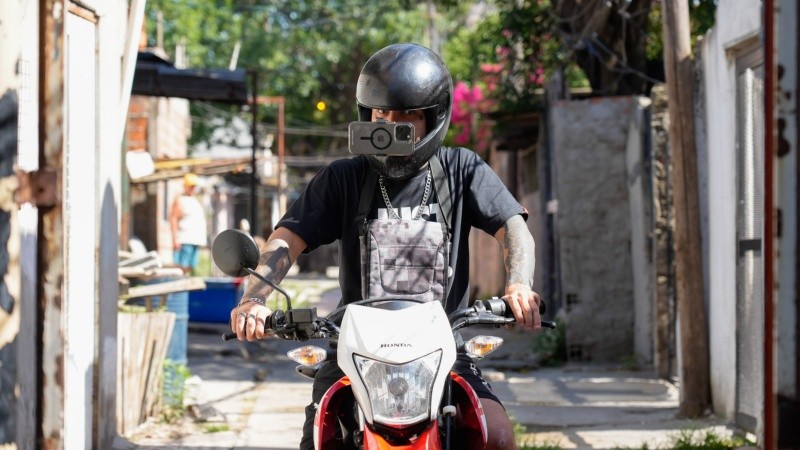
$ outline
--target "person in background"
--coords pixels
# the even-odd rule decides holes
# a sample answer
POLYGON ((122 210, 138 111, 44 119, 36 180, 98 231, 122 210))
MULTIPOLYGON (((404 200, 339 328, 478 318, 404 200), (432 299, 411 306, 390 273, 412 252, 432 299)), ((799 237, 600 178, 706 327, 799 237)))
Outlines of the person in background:
POLYGON ((183 178, 183 192, 173 201, 170 213, 170 223, 174 253, 173 258, 175 263, 186 273, 192 272, 197 266, 199 258, 199 249, 207 244, 207 226, 204 208, 195 195, 198 183, 198 176, 192 173, 186 173, 183 178))

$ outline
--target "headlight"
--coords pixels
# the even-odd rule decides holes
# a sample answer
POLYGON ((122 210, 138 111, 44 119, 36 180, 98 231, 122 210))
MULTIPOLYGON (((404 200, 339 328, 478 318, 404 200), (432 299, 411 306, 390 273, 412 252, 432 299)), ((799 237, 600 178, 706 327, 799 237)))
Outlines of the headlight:
POLYGON ((374 421, 389 425, 408 425, 416 423, 429 417, 433 384, 441 361, 442 351, 438 350, 431 354, 403 364, 390 364, 362 357, 355 354, 353 356, 356 367, 369 395, 374 421))

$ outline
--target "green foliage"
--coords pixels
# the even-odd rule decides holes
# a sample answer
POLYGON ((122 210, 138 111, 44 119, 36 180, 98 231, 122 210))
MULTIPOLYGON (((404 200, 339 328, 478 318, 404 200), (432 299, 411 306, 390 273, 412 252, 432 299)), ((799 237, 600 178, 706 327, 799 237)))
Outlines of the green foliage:
MULTIPOLYGON (((501 69, 497 74, 497 89, 492 95, 497 101, 494 110, 506 113, 535 109, 541 102, 538 95, 543 84, 556 70, 563 69, 566 86, 573 87, 590 87, 589 79, 577 63, 579 54, 565 40, 560 27, 566 24, 566 20, 557 16, 555 6, 551 0, 525 0, 509 2, 485 2, 495 9, 472 28, 464 28, 450 36, 443 50, 443 54, 456 80, 461 80, 473 85, 479 82, 487 85, 486 74, 480 70, 487 65, 499 65, 501 69)), ((663 45, 660 2, 653 2, 644 29, 638 30, 646 39, 646 56, 649 61, 662 61, 663 45)), ((690 11, 691 35, 693 43, 714 24, 714 14, 718 0, 688 0, 690 11)), ((607 34, 615 39, 625 39, 626 33, 605 33, 602 29, 629 22, 632 18, 618 17, 603 24, 595 31, 601 36, 607 34)), ((631 51, 635 50, 635 44, 621 42, 606 42, 606 46, 613 49, 633 45, 631 51)), ((626 11, 622 8, 611 13, 621 15, 626 11)), ((450 4, 448 0, 438 0, 439 5, 450 4)), ((624 67, 628 63, 624 60, 619 63, 624 67)))
POLYGON ((546 366, 557 366, 566 363, 567 359, 566 332, 566 322, 563 320, 557 320, 557 326, 554 330, 545 329, 535 335, 533 345, 534 351, 539 359, 541 365, 546 366))
POLYGON ((739 436, 727 437, 720 436, 713 431, 709 430, 702 431, 700 430, 682 430, 671 438, 669 450, 728 450, 738 448, 747 445, 754 445, 739 436))
MULTIPOLYGON (((284 96, 287 127, 316 127, 322 131, 343 131, 346 124, 356 118, 355 85, 359 70, 368 57, 381 47, 394 42, 415 42, 431 46, 429 30, 434 29, 441 41, 441 53, 456 80, 482 88, 486 97, 493 100, 492 111, 509 114, 536 109, 541 103, 541 87, 554 70, 564 69, 566 83, 572 87, 589 86, 588 78, 575 63, 575 52, 566 51, 558 26, 564 21, 557 17, 553 0, 462 2, 451 0, 436 0, 437 12, 431 16, 428 2, 417 0, 386 0, 377 8, 361 0, 277 0, 266 4, 257 0, 151 0, 147 2, 148 44, 155 46, 160 14, 162 18, 163 48, 173 55, 177 45, 184 42, 188 68, 228 68, 236 45, 240 43, 237 67, 259 72, 259 95, 284 96), (486 8, 475 25, 467 24, 468 13, 478 6, 486 8), (322 113, 314 107, 319 100, 324 100, 329 107, 322 113)), ((208 105, 193 101, 191 109, 193 115, 191 145, 209 141, 211 130, 244 112, 238 105, 208 105)), ((291 154, 344 153, 347 138, 309 135, 286 135, 286 145, 291 154)), ((687 0, 690 6, 693 39, 705 33, 713 23, 717 0, 687 0)), ((646 30, 648 59, 661 60, 662 44, 659 2, 653 2, 646 30)), ((259 108, 261 122, 273 126, 277 120, 277 106, 265 105, 259 108)))
POLYGON ((184 400, 186 392, 186 387, 185 382, 191 375, 187 366, 169 359, 165 359, 163 367, 163 381, 161 421, 165 423, 174 423, 183 416, 185 411, 184 400))
POLYGON ((712 430, 685 429, 671 435, 666 446, 658 446, 652 447, 646 444, 636 448, 637 450, 731 450, 747 446, 756 446, 756 443, 739 436, 721 436, 712 430))
MULTIPOLYGON (((719 0, 687 0, 689 7, 690 29, 691 42, 694 47, 698 38, 705 34, 714 24, 716 7, 719 0)), ((663 59, 663 27, 661 6, 661 2, 654 2, 649 15, 648 22, 647 59, 657 61, 663 59)))
POLYGON ((627 355, 620 358, 619 363, 623 370, 634 371, 638 370, 640 367, 637 355, 627 355))
POLYGON ((546 441, 538 442, 535 438, 530 440, 524 441, 518 444, 518 450, 559 450, 562 448, 558 443, 545 440, 546 441))
POLYGON ((474 84, 482 80, 484 73, 480 70, 483 64, 497 64, 497 49, 508 43, 501 33, 502 27, 500 15, 495 12, 487 15, 472 29, 462 27, 452 34, 443 46, 442 55, 449 69, 454 80, 466 82, 470 84, 474 84))
MULTIPOLYGON (((147 3, 147 27, 150 44, 155 45, 158 11, 163 14, 164 48, 171 54, 179 42, 185 42, 189 67, 227 68, 237 42, 242 42, 237 67, 256 70, 260 73, 259 94, 285 97, 287 126, 319 126, 330 127, 351 121, 356 117, 355 84, 362 65, 372 53, 393 42, 417 42, 425 45, 428 22, 425 5, 401 0, 386 0, 378 8, 364 4, 363 0, 345 0, 334 2, 323 0, 280 0, 266 4, 256 0, 210 0, 206 1, 152 0, 147 3), (317 112, 315 104, 322 99, 329 105, 324 113, 317 112)), ((326 141, 330 147, 330 138, 287 135, 287 144, 295 154, 325 150, 319 146, 326 141)), ((209 139, 209 121, 194 120, 192 144, 209 139)), ((275 124, 278 109, 274 106, 261 106, 262 122, 275 124)), ((213 114, 193 106, 193 115, 208 116, 213 114)), ((236 114, 231 110, 220 107, 225 114, 236 114)))
MULTIPOLYGON (((652 446, 646 443, 634 448, 628 447, 615 447, 616 450, 731 450, 747 446, 756 446, 756 443, 738 436, 722 436, 712 430, 684 429, 670 435, 667 444, 663 446, 652 446)), ((527 433, 525 426, 515 422, 514 427, 515 440, 520 450, 558 450, 562 448, 558 442, 547 440, 539 442, 532 433, 527 433)))
POLYGON ((563 64, 559 45, 557 25, 550 0, 532 0, 520 2, 492 2, 497 11, 488 14, 471 29, 463 29, 451 37, 443 48, 443 55, 456 80, 461 80, 473 85, 481 82, 489 96, 496 101, 494 110, 509 113, 532 110, 539 104, 540 91, 548 75, 563 64))
POLYGON ((528 433, 526 427, 519 423, 515 422, 513 429, 516 443, 519 450, 560 450, 561 446, 556 442, 545 440, 539 442, 535 437, 528 433))
POLYGON ((230 428, 228 424, 207 424, 209 425, 205 425, 204 430, 205 433, 212 433, 228 431, 230 430, 230 428))
POLYGON ((143 313, 147 313, 146 307, 143 305, 129 304, 124 302, 120 302, 118 306, 118 312, 123 313, 137 313, 135 314, 143 313))
POLYGON ((192 274, 193 276, 202 277, 211 277, 212 273, 212 258, 211 253, 209 248, 201 248, 199 252, 198 265, 193 269, 192 274))

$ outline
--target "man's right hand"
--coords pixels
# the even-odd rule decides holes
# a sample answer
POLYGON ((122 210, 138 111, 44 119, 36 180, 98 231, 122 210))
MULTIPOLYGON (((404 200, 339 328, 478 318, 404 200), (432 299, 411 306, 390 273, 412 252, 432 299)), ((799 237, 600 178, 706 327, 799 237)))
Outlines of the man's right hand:
POLYGON ((231 313, 230 322, 232 331, 236 333, 238 340, 243 341, 243 340, 252 341, 263 339, 266 333, 265 324, 272 312, 271 310, 262 304, 246 298, 236 307, 232 309, 231 313))
MULTIPOLYGON (((257 277, 251 274, 247 279, 247 288, 238 306, 232 309, 230 317, 231 330, 236 333, 238 339, 251 341, 262 339, 265 335, 265 325, 273 311, 265 306, 263 299, 267 298, 273 290, 271 286, 263 282, 257 277)), ((272 283, 277 284, 283 279, 298 256, 307 246, 305 242, 298 235, 283 227, 278 227, 270 236, 261 253, 259 265, 255 270, 269 279, 272 283)))

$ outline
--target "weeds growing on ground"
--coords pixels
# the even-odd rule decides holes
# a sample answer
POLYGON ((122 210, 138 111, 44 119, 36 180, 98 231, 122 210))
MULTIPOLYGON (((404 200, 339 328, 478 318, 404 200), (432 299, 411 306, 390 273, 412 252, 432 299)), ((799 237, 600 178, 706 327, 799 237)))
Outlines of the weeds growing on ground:
POLYGON ((204 432, 207 433, 212 433, 228 431, 230 430, 230 428, 228 424, 209 424, 204 427, 204 432))
POLYGON ((527 430, 526 427, 516 422, 513 429, 516 443, 519 450, 560 450, 561 448, 557 442, 553 442, 548 440, 544 440, 540 442, 535 438, 531 438, 525 434, 527 430))
POLYGON ((710 430, 703 431, 701 430, 683 430, 676 434, 673 438, 670 445, 670 450, 724 450, 733 449, 748 445, 755 445, 740 436, 730 436, 732 437, 721 436, 710 430))
POLYGON ((190 372, 187 366, 169 359, 165 359, 163 369, 163 380, 162 405, 160 417, 161 422, 166 423, 174 423, 184 415, 185 411, 184 400, 186 392, 186 387, 185 382, 190 376, 190 372))
POLYGON ((711 430, 684 429, 670 436, 669 443, 665 446, 649 446, 646 444, 631 450, 731 450, 746 446, 752 446, 756 444, 740 436, 722 436, 711 430))
POLYGON ((566 337, 566 322, 561 315, 557 320, 557 327, 553 330, 548 330, 545 332, 537 333, 534 338, 533 347, 534 351, 538 357, 539 361, 542 366, 560 366, 567 362, 566 337))
POLYGON ((518 444, 518 450, 561 450, 562 447, 556 443, 548 441, 538 442, 535 438, 518 444))
MULTIPOLYGON (((714 431, 710 430, 685 429, 671 435, 667 444, 660 446, 652 446, 648 444, 644 444, 639 447, 616 447, 615 450, 731 450, 746 446, 753 446, 757 444, 739 436, 722 436, 714 431)), ((532 439, 530 434, 526 435, 526 430, 524 426, 517 423, 514 427, 515 439, 520 450, 562 450, 559 442, 547 440, 539 441, 534 437, 532 439)))

